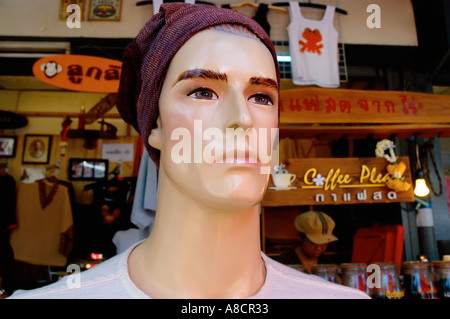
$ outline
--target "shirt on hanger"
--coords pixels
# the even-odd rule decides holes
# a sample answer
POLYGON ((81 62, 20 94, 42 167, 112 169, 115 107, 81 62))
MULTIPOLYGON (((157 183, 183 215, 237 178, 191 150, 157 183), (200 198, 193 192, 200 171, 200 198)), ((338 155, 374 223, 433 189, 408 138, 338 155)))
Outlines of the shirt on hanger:
POLYGON ((267 4, 260 3, 254 17, 252 18, 260 24, 269 36, 270 36, 270 33, 271 27, 267 19, 267 16, 269 9, 267 4))
POLYGON ((335 88, 340 86, 338 58, 338 33, 334 27, 334 22, 335 6, 327 6, 322 20, 313 20, 304 18, 301 12, 300 5, 294 1, 290 1, 288 10, 290 18, 290 22, 287 28, 289 40, 289 48, 291 56, 292 80, 294 84, 301 85, 316 85, 322 87, 335 88))
POLYGON ((34 183, 20 185, 17 192, 17 223, 18 227, 12 231, 10 241, 14 254, 16 260, 36 265, 61 266, 65 266, 67 262, 67 255, 69 251, 67 245, 71 245, 71 232, 73 224, 73 219, 70 198, 68 190, 65 186, 55 183, 51 186, 45 185, 44 181, 38 181, 34 183))

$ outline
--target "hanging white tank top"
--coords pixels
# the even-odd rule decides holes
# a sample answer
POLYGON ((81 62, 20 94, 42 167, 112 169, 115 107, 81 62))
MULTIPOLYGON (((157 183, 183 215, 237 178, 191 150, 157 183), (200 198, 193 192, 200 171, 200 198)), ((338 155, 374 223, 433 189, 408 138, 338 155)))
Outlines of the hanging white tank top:
MULTIPOLYGON (((153 15, 154 15, 159 12, 160 6, 164 3, 163 0, 153 0, 153 15)), ((186 0, 183 2, 190 4, 195 4, 195 0, 186 0)))
POLYGON ((291 57, 292 78, 293 84, 304 85, 314 85, 332 88, 339 87, 338 44, 338 33, 334 26, 334 22, 335 6, 327 6, 322 20, 315 20, 305 19, 302 14, 298 2, 289 1, 289 10, 290 22, 287 28, 289 40, 289 46, 291 57))

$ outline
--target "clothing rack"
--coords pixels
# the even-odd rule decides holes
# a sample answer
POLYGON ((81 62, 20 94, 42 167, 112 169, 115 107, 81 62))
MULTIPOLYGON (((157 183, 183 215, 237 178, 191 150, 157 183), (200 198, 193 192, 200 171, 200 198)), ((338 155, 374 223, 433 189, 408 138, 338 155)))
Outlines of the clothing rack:
MULTIPOLYGON (((267 6, 269 10, 278 12, 287 13, 287 10, 283 8, 278 8, 280 7, 289 6, 289 2, 277 2, 267 6)), ((243 2, 229 5, 232 9, 236 9, 241 8, 246 6, 250 6, 254 8, 258 8, 259 4, 254 2, 248 1, 243 2)), ((308 7, 320 9, 326 9, 326 5, 312 3, 309 1, 307 2, 301 2, 298 4, 302 7, 308 7)), ((154 2, 151 0, 146 1, 138 1, 135 6, 139 6, 151 4, 154 2)), ((346 16, 348 12, 340 8, 336 8, 335 11, 346 16)), ((200 0, 196 0, 196 3, 203 4, 216 5, 210 2, 200 0)), ((175 2, 182 2, 182 0, 164 0, 164 3, 175 2)))
MULTIPOLYGON (((240 3, 234 4, 230 4, 229 7, 233 9, 238 9, 247 6, 249 6, 256 9, 258 8, 260 4, 258 3, 253 2, 249 1, 245 1, 240 3)), ((268 9, 272 11, 275 11, 283 13, 287 13, 287 10, 283 8, 275 7, 277 6, 268 5, 268 9)))
MULTIPOLYGON (((140 6, 152 4, 154 2, 151 0, 147 1, 138 1, 136 4, 136 6, 140 6)), ((214 3, 209 2, 200 0, 196 0, 196 3, 202 4, 215 5, 214 3)), ((180 0, 164 0, 163 2, 165 3, 178 2, 184 2, 180 0)))
MULTIPOLYGON (((310 1, 306 2, 299 2, 299 5, 302 7, 307 7, 321 9, 325 10, 327 6, 322 4, 311 3, 310 1)), ((274 6, 281 6, 281 7, 285 6, 289 6, 289 2, 277 2, 272 4, 274 6)), ((344 10, 336 7, 335 11, 341 14, 345 15, 349 14, 344 10)))

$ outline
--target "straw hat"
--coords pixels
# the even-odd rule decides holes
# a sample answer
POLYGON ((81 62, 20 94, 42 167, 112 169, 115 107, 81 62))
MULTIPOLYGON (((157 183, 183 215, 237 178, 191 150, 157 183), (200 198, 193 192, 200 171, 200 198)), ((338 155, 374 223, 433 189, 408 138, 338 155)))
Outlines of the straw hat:
POLYGON ((319 245, 328 243, 339 240, 332 233, 335 227, 335 223, 331 217, 326 214, 322 212, 316 211, 308 211, 308 212, 298 215, 295 220, 294 224, 298 232, 304 233, 309 240, 314 243, 319 245))

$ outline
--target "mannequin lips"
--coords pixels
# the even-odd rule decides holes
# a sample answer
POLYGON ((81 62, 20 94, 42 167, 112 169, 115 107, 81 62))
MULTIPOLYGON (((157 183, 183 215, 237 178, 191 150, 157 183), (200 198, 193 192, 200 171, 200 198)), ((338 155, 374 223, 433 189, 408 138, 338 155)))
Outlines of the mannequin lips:
POLYGON ((214 163, 239 164, 260 164, 258 157, 256 152, 252 150, 236 149, 230 149, 220 154, 215 158, 214 163))

